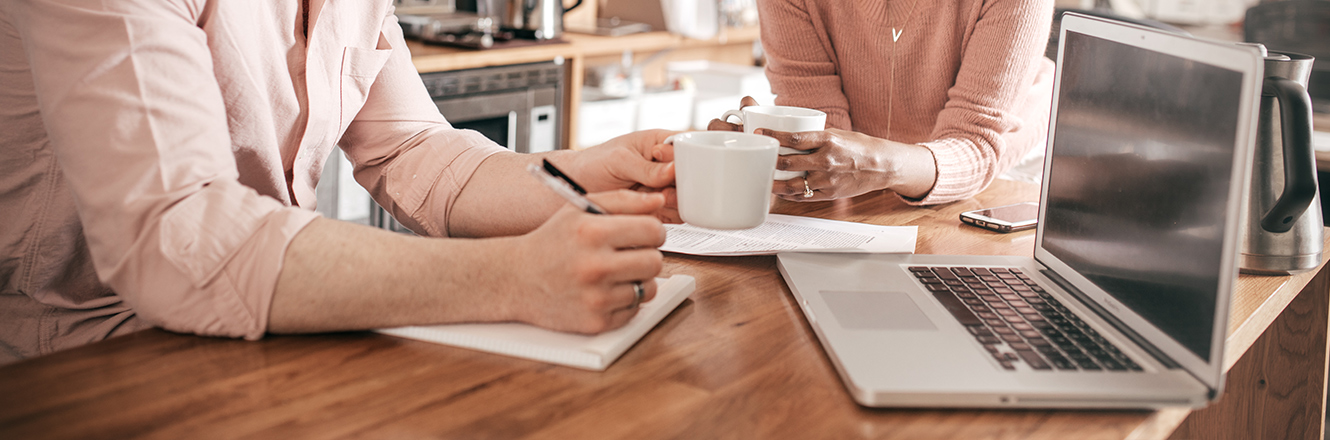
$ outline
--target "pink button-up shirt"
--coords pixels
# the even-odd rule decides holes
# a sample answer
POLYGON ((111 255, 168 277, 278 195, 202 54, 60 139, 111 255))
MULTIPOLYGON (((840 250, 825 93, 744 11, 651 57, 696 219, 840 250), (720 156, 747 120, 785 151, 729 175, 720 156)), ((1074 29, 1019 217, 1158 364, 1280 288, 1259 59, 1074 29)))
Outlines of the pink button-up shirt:
POLYGON ((52 0, 0 1, 0 360, 37 355, 150 326, 181 332, 254 339, 265 333, 271 299, 289 241, 314 217, 315 186, 332 147, 341 146, 355 166, 355 178, 400 220, 425 235, 445 235, 450 205, 482 160, 502 149, 473 131, 453 130, 435 108, 412 64, 389 0, 333 2, 311 0, 307 31, 300 0, 252 2, 193 0, 52 0))

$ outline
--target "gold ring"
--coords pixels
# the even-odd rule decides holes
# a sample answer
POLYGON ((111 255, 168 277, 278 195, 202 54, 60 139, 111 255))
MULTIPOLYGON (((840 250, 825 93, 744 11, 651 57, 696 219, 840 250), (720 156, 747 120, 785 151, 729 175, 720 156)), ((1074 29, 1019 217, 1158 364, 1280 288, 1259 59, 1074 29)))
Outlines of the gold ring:
POLYGON ((804 183, 805 190, 803 194, 804 199, 805 198, 810 198, 814 196, 814 190, 812 190, 809 186, 807 179, 805 179, 803 183, 804 183))

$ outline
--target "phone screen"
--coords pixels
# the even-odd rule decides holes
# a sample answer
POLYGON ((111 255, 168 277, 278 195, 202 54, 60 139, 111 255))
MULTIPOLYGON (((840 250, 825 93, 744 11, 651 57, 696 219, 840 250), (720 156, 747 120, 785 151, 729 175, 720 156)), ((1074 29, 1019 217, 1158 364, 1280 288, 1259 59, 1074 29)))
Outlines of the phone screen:
POLYGON ((1039 205, 1036 203, 1023 203, 1019 204, 983 209, 974 211, 975 214, 1014 224, 1036 220, 1038 216, 1039 205))

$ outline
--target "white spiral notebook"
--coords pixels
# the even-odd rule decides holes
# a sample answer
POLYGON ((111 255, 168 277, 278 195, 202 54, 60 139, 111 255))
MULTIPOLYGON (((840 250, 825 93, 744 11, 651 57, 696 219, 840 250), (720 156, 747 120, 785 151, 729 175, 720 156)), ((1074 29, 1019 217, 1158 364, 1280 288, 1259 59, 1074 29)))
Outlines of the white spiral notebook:
POLYGON ((675 275, 667 279, 657 278, 657 295, 653 300, 642 304, 638 314, 623 327, 596 335, 584 335, 558 332, 520 323, 459 324, 403 327, 376 330, 384 334, 563 365, 597 371, 603 371, 655 326, 695 290, 696 284, 693 276, 675 275))

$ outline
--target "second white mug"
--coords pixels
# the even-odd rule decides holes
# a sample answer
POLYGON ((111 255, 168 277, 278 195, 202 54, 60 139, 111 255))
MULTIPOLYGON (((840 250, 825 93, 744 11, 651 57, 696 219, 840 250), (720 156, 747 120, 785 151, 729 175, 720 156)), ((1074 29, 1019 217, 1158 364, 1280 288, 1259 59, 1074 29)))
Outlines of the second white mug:
MULTIPOLYGON (((744 107, 740 110, 730 110, 724 113, 721 120, 728 121, 731 116, 738 118, 744 127, 744 132, 751 134, 758 128, 787 132, 797 132, 820 131, 825 129, 826 115, 823 111, 801 107, 766 105, 744 107)), ((800 171, 783 171, 777 170, 774 174, 774 180, 787 180, 797 177, 803 177, 807 173, 800 171)), ((779 151, 780 155, 795 154, 808 154, 810 151, 798 150, 782 146, 779 151)))

